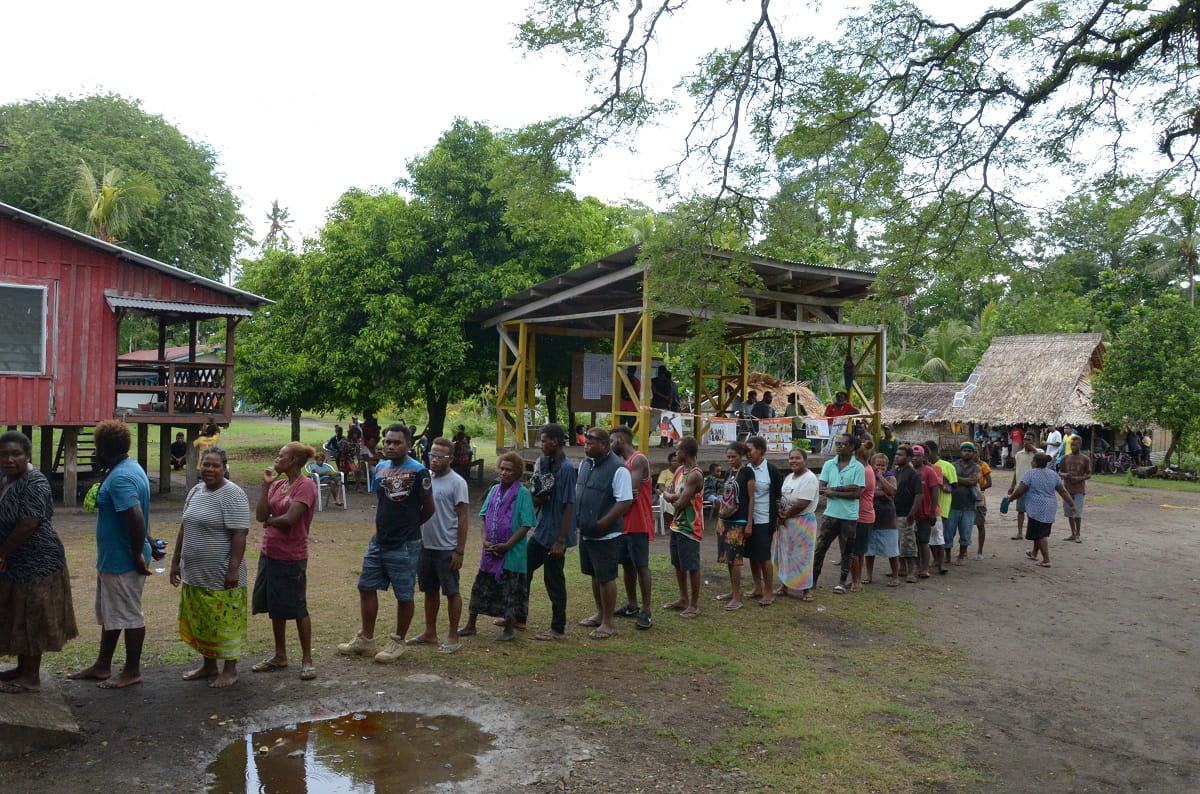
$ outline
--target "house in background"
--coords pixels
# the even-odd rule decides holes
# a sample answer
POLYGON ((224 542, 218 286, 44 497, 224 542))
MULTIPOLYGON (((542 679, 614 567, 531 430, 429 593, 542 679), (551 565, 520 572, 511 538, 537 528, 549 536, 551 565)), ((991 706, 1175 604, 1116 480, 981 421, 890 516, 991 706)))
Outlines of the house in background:
MULTIPOLYGON (((34 441, 37 464, 48 474, 61 471, 65 504, 76 504, 81 440, 99 421, 118 418, 136 426, 136 456, 147 469, 149 429, 157 426, 160 446, 159 491, 170 490, 169 447, 174 427, 186 431, 190 443, 209 420, 227 426, 233 411, 233 350, 236 324, 271 301, 172 266, 0 203, 0 388, 0 424, 20 428, 34 441), (153 358, 122 362, 118 356, 118 331, 122 317, 134 313, 157 321, 159 344, 153 358), (197 341, 197 324, 203 320, 224 320, 226 361, 203 361, 197 341), (167 328, 185 324, 190 340, 184 352, 168 357, 167 328), (132 395, 135 404, 123 407, 122 394, 132 395)), ((195 465, 187 466, 189 485, 195 475, 195 465)))
MULTIPOLYGON (((225 364, 224 348, 216 346, 197 347, 194 358, 189 359, 190 352, 187 346, 166 347, 161 356, 157 350, 138 350, 120 354, 118 360, 121 370, 117 383, 119 387, 139 386, 158 387, 160 374, 156 362, 161 360, 176 363, 187 362, 225 364), (146 362, 146 368, 142 369, 133 368, 140 362, 146 362)), ((120 390, 117 397, 117 409, 141 410, 141 406, 152 404, 158 395, 158 391, 132 392, 120 390)))
POLYGON ((891 426, 896 437, 901 443, 920 444, 928 440, 935 440, 941 449, 951 449, 969 438, 963 429, 956 430, 945 418, 945 412, 950 406, 955 394, 965 387, 963 383, 891 382, 885 388, 881 424, 891 426))

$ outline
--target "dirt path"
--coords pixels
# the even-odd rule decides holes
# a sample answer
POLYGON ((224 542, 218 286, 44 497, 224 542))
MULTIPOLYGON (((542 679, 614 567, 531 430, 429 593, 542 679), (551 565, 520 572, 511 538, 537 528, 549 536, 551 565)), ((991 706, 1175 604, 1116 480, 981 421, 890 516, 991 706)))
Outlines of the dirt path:
POLYGON ((1200 784, 1200 693, 1195 672, 1199 650, 1195 624, 1200 606, 1200 576, 1192 566, 1200 556, 1200 494, 1094 485, 1088 495, 1082 545, 1066 542, 1065 519, 1057 519, 1051 541, 1052 569, 1041 569, 1021 559, 1029 544, 1008 539, 1015 533, 1015 520, 993 513, 984 562, 970 561, 968 570, 956 569, 932 588, 902 588, 900 594, 931 615, 928 628, 934 638, 964 649, 978 678, 950 690, 947 706, 977 724, 970 755, 994 769, 996 780, 984 790, 1000 792, 1076 792, 1195 791, 1200 784))
MULTIPOLYGON (((1042 569, 1023 562, 1024 543, 1009 540, 1015 522, 994 515, 986 559, 917 585, 889 591, 928 615, 927 629, 937 641, 963 649, 975 676, 949 686, 934 709, 975 723, 967 757, 991 771, 992 780, 971 791, 1018 792, 1192 791, 1200 774, 1195 622, 1200 604, 1200 576, 1187 566, 1200 555, 1200 494, 1095 486, 1089 497, 1082 545, 1064 543, 1062 526, 1052 536, 1053 569, 1042 569)), ((13 793, 88 790, 100 776, 130 792, 200 789, 204 766, 221 746, 249 729, 373 704, 377 707, 436 711, 439 696, 456 713, 488 715, 502 729, 521 730, 522 742, 502 743, 488 765, 494 770, 514 770, 480 790, 552 792, 753 790, 742 778, 696 766, 687 747, 710 738, 712 726, 738 717, 721 701, 726 684, 717 678, 668 676, 640 706, 685 731, 674 740, 580 718, 582 681, 616 695, 637 689, 617 657, 585 654, 531 676, 472 675, 458 681, 430 677, 431 665, 415 665, 400 676, 393 670, 328 657, 314 688, 299 687, 289 678, 258 680, 215 697, 208 689, 178 681, 176 668, 154 670, 154 682, 127 693, 106 692, 90 686, 61 685, 89 739, 83 745, 0 764, 0 790, 13 793), (613 767, 626 770, 619 787, 610 776, 613 767)), ((370 507, 364 502, 349 512, 365 521, 370 507)), ((79 532, 90 519, 64 515, 79 532)))

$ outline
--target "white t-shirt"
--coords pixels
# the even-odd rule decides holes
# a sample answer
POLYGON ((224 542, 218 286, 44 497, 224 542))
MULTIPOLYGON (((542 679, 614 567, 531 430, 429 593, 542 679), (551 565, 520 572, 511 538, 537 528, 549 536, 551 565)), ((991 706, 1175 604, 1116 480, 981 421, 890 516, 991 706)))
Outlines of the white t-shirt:
POLYGON ((809 504, 805 512, 815 513, 819 491, 819 482, 816 474, 807 469, 804 474, 798 475, 791 473, 785 478, 782 484, 781 501, 781 510, 787 511, 798 502, 808 500, 809 504))
POLYGON ((1045 449, 1047 454, 1052 458, 1056 456, 1058 451, 1062 444, 1062 435, 1056 428, 1047 435, 1045 442, 1045 449))
POLYGON ((754 524, 767 524, 770 520, 770 475, 765 458, 757 467, 747 462, 755 476, 754 507, 752 520, 754 524))

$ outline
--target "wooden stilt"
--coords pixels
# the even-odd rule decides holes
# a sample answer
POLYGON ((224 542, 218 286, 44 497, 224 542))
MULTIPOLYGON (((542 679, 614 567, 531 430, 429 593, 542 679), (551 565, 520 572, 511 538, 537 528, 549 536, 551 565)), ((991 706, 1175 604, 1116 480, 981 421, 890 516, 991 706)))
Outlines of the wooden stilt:
POLYGON ((185 467, 185 488, 189 491, 195 485, 198 480, 198 472, 197 468, 199 460, 197 447, 194 443, 199 436, 199 428, 194 425, 189 425, 186 430, 187 452, 187 459, 185 467))
POLYGON ((64 465, 63 488, 63 505, 69 507, 77 506, 78 462, 78 427, 68 427, 63 429, 64 439, 64 465))
POLYGON ((170 448, 172 427, 168 425, 159 425, 159 493, 169 493, 171 489, 171 455, 170 448))
POLYGON ((53 470, 54 460, 54 453, 53 438, 54 428, 50 426, 42 426, 40 429, 40 446, 38 460, 38 466, 42 473, 49 478, 53 470))
POLYGON ((148 473, 148 426, 143 423, 137 423, 136 428, 137 459, 140 466, 148 473))

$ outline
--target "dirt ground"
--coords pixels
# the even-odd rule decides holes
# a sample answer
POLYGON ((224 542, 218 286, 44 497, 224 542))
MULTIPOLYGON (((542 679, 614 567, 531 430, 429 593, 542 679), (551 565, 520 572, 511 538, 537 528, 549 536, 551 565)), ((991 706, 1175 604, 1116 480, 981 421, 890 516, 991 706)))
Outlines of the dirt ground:
MULTIPOLYGON (((963 650, 974 676, 938 694, 937 713, 968 720, 976 726, 965 753, 988 781, 970 789, 991 792, 1108 792, 1193 790, 1200 775, 1195 618, 1200 601, 1200 577, 1188 564, 1200 556, 1200 494, 1099 485, 1089 494, 1082 546, 1065 542, 1058 523, 1050 545, 1055 567, 1044 570, 1024 561, 1025 544, 1012 540, 1014 521, 994 514, 985 557, 947 575, 890 591, 927 615, 926 629, 937 642, 963 650)), ((152 680, 127 692, 111 692, 70 681, 58 684, 87 735, 83 744, 0 764, 0 790, 10 792, 82 791, 101 780, 126 791, 201 790, 205 767, 221 747, 250 731, 291 721, 371 708, 468 715, 500 738, 482 762, 484 776, 455 790, 553 792, 750 791, 755 789, 738 771, 714 773, 691 760, 696 748, 712 740, 713 727, 744 718, 723 702, 724 682, 703 676, 669 676, 647 687, 644 670, 626 670, 619 653, 585 653, 533 675, 505 676, 480 670, 447 679, 429 654, 405 661, 403 670, 325 655, 314 686, 299 686, 292 677, 256 676, 221 694, 177 679, 182 667, 151 669, 152 680), (635 696, 639 710, 678 728, 670 737, 617 721, 580 719, 587 702, 585 686, 603 694, 611 711, 635 696)), ((87 532, 90 516, 62 515, 60 532, 87 532)), ((80 622, 90 621, 90 606, 76 596, 80 622)), ((812 606, 788 600, 785 607, 800 612, 812 606)), ((348 513, 369 516, 365 501, 348 513)))

